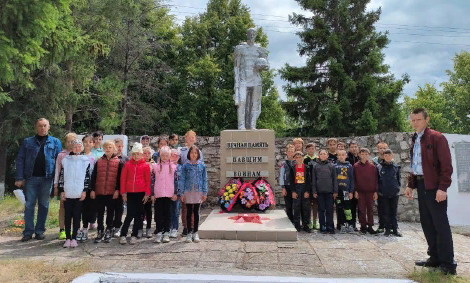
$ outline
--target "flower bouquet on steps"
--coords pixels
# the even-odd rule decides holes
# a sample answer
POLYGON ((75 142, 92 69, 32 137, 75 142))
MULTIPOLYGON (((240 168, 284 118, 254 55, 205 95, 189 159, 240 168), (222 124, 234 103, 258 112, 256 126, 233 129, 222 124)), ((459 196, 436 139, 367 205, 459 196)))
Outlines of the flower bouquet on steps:
POLYGON ((218 198, 220 206, 223 211, 229 212, 236 203, 238 199, 238 196, 242 186, 243 180, 236 178, 234 178, 229 181, 218 193, 219 197, 218 198))
POLYGON ((259 178, 259 179, 255 181, 254 187, 256 188, 257 193, 259 197, 259 202, 255 209, 259 211, 265 211, 271 207, 271 205, 275 206, 275 199, 270 185, 265 178, 259 178))
POLYGON ((259 199, 258 194, 256 189, 251 182, 245 182, 242 187, 241 190, 240 195, 239 193, 240 202, 244 209, 249 210, 256 207, 258 205, 259 199))

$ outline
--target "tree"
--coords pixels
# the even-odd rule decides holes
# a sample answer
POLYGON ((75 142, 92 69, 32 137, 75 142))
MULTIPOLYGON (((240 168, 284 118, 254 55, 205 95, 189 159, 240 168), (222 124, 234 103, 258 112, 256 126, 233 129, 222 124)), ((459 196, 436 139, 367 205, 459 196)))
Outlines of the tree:
MULTIPOLYGON (((138 103, 145 85, 151 85, 145 80, 151 80, 157 70, 153 68, 151 72, 148 72, 150 66, 144 66, 153 60, 152 56, 158 57, 158 55, 150 53, 157 51, 159 47, 163 44, 162 40, 165 36, 162 31, 168 33, 169 29, 173 28, 173 17, 168 14, 168 9, 161 7, 159 1, 147 0, 107 0, 103 12, 109 23, 110 33, 113 43, 110 54, 103 63, 101 71, 105 74, 113 74, 118 75, 123 85, 122 94, 121 115, 121 134, 126 134, 128 120, 141 119, 142 114, 148 114, 148 112, 140 113, 142 104, 138 103), (162 27, 168 29, 163 31, 162 27)), ((152 93, 149 95, 157 95, 157 93, 152 93)), ((152 91, 157 90, 153 88, 152 91)))
POLYGON ((420 87, 413 97, 405 97, 404 108, 405 113, 410 113, 413 109, 422 107, 427 109, 431 117, 430 122, 430 127, 437 130, 445 133, 466 134, 470 133, 470 119, 468 116, 470 113, 470 53, 463 51, 454 57, 454 71, 448 70, 446 71, 449 77, 449 81, 441 83, 442 91, 439 91, 434 84, 427 83, 424 87, 420 87))
POLYGON ((378 132, 400 130, 400 107, 397 102, 405 85, 410 79, 404 74, 402 80, 396 80, 389 70, 389 66, 385 65, 382 50, 389 42, 386 33, 376 32, 374 25, 380 18, 381 10, 365 11, 370 0, 316 0, 310 1, 296 0, 303 9, 313 13, 312 17, 294 13, 290 18, 291 23, 302 27, 303 31, 297 33, 301 39, 298 50, 300 55, 307 57, 307 65, 302 67, 294 67, 287 64, 280 72, 282 78, 289 82, 285 87, 287 96, 294 99, 284 104, 288 115, 301 122, 296 135, 323 135, 334 136, 374 134, 378 132))
POLYGON ((34 70, 40 69, 44 62, 52 60, 54 55, 51 44, 55 43, 59 45, 54 47, 62 47, 65 42, 51 42, 50 40, 52 35, 57 29, 64 17, 61 16, 69 14, 69 9, 70 1, 65 0, 61 1, 43 0, 45 1, 23 0, 7 0, 0 3, 0 47, 0 108, 7 102, 11 102, 15 99, 12 95, 15 91, 12 87, 12 83, 29 88, 33 88, 33 84, 31 74, 34 70))
POLYGON ((277 136, 283 136, 287 128, 286 123, 286 115, 285 111, 282 107, 280 97, 277 89, 274 83, 274 78, 276 74, 275 70, 271 70, 268 72, 263 72, 262 74, 263 84, 262 111, 260 116, 257 122, 257 128, 264 129, 271 129, 275 131, 277 136))
POLYGON ((453 60, 454 62, 454 71, 448 70, 446 72, 449 77, 449 81, 441 84, 443 88, 443 93, 447 106, 446 108, 442 110, 443 115, 452 115, 451 125, 453 129, 453 132, 461 134, 470 134, 470 119, 468 116, 470 113, 470 53, 466 51, 462 51, 460 54, 456 54, 453 60))
POLYGON ((430 120, 430 127, 441 132, 448 133, 455 133, 452 125, 456 118, 454 109, 453 111, 447 101, 447 98, 443 92, 437 90, 436 85, 428 83, 423 87, 420 86, 414 97, 406 96, 404 100, 406 113, 409 115, 413 109, 420 108, 426 108, 429 114, 432 118, 430 120))

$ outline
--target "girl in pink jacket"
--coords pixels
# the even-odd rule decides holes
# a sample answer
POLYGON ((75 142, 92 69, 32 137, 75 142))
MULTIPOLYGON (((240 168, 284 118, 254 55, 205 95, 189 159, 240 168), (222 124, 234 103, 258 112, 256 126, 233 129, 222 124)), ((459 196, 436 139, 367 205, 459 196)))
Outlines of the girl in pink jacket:
POLYGON ((165 146, 160 149, 160 153, 158 163, 154 164, 153 170, 155 175, 155 182, 152 191, 151 199, 154 204, 155 218, 157 229, 157 234, 154 242, 159 243, 163 242, 166 243, 170 242, 170 228, 172 213, 172 204, 177 198, 177 165, 170 161, 171 155, 171 148, 165 146))

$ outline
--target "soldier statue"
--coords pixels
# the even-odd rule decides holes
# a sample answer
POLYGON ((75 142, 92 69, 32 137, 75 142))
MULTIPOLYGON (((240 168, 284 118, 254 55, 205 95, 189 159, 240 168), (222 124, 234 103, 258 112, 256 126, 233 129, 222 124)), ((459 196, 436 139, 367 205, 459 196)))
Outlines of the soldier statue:
POLYGON ((234 56, 235 88, 235 96, 234 94, 235 103, 238 107, 237 113, 238 119, 238 130, 255 129, 258 117, 261 113, 262 87, 262 80, 260 75, 261 71, 269 69, 268 54, 267 49, 263 48, 259 44, 255 44, 255 40, 257 33, 255 29, 251 28, 247 30, 247 41, 235 47, 234 56))

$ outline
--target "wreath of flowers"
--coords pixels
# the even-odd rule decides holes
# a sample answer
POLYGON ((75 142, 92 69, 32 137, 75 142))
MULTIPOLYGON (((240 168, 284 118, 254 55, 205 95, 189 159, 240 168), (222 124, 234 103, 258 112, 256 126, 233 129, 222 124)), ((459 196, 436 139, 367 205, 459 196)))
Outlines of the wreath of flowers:
POLYGON ((223 211, 230 211, 233 206, 237 200, 238 193, 239 193, 242 186, 241 180, 237 179, 231 179, 219 192, 219 202, 223 211))
POLYGON ((270 208, 271 204, 275 204, 274 202, 274 198, 272 190, 270 184, 263 178, 255 183, 255 187, 259 196, 259 203, 257 207, 255 207, 256 210, 261 211, 265 211, 270 208))
POLYGON ((251 209, 257 206, 259 202, 259 198, 256 189, 251 183, 247 182, 243 185, 244 190, 240 193, 240 197, 239 195, 241 205, 246 209, 251 209))

